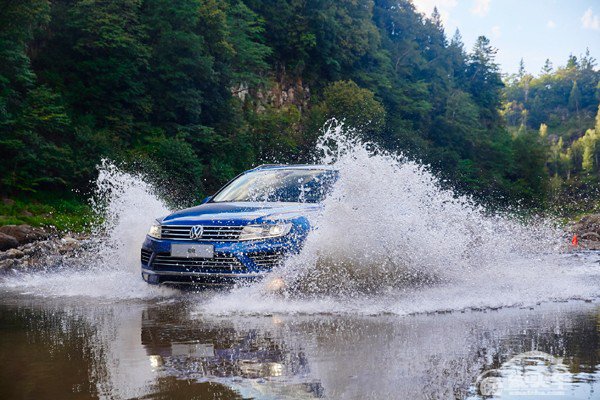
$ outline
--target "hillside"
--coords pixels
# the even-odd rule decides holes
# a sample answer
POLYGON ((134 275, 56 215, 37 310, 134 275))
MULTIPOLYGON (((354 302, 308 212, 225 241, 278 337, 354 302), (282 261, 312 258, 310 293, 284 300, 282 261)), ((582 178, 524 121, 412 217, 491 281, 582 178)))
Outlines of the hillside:
POLYGON ((538 76, 527 73, 523 61, 519 73, 506 79, 506 87, 504 91, 504 103, 502 113, 506 120, 507 126, 515 137, 538 135, 543 139, 546 153, 546 166, 549 182, 549 197, 553 206, 577 211, 588 210, 598 206, 600 175, 600 111, 598 104, 600 97, 600 72, 597 68, 597 61, 587 52, 579 58, 571 55, 564 66, 554 69, 548 60, 538 76))
MULTIPOLYGON (((461 192, 502 205, 517 203, 541 209, 551 197, 547 139, 537 134, 540 122, 548 125, 550 135, 563 137, 565 146, 593 126, 593 112, 598 74, 591 56, 575 68, 585 72, 585 80, 577 75, 577 88, 566 115, 545 95, 519 95, 524 76, 505 87, 490 40, 481 36, 472 49, 465 49, 459 32, 448 38, 437 12, 424 18, 408 0, 279 1, 277 7, 265 0, 108 0, 8 1, 0 16, 0 136, 0 196, 28 203, 73 197, 76 203, 88 193, 99 161, 105 157, 148 172, 162 182, 168 179, 170 195, 179 201, 194 199, 212 191, 240 171, 263 162, 301 162, 311 159, 311 150, 324 122, 333 116, 359 129, 363 136, 393 151, 400 151, 426 163, 461 192), (537 133, 516 135, 504 121, 511 128, 522 124, 537 133), (577 129, 568 128, 575 114, 577 129), (523 124, 522 111, 529 110, 523 124)), ((532 78, 529 86, 539 88, 559 72, 532 78)))

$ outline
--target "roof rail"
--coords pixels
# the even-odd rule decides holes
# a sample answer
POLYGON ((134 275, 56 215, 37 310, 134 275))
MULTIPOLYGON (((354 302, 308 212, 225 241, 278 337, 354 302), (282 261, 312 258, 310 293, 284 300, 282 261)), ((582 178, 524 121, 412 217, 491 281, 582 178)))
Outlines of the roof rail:
POLYGON ((286 166, 288 164, 262 164, 257 166, 253 169, 256 169, 266 167, 282 166, 286 166))

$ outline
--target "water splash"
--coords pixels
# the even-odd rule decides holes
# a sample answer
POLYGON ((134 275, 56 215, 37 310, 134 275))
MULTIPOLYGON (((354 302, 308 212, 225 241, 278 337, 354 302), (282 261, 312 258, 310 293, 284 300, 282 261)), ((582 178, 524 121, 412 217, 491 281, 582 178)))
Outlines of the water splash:
POLYGON ((287 286, 283 293, 272 295, 269 286, 273 279, 217 297, 199 308, 202 313, 335 312, 394 313, 399 314, 455 309, 531 304, 546 300, 597 296, 599 278, 592 261, 561 254, 565 249, 562 231, 551 221, 542 219, 525 224, 506 215, 491 214, 468 198, 441 188, 438 180, 424 166, 378 149, 371 143, 363 143, 340 124, 332 124, 324 133, 317 146, 323 163, 331 163, 339 170, 340 178, 332 193, 324 202, 323 212, 313 222, 314 227, 301 253, 289 259, 283 267, 273 272, 273 277, 284 281, 287 286))
POLYGON ((299 274, 302 281, 309 280, 316 291, 330 287, 336 292, 350 284, 352 292, 357 289, 374 291, 407 283, 412 287, 416 285, 455 281, 466 274, 483 271, 497 271, 498 267, 517 258, 523 260, 558 250, 561 242, 561 232, 545 220, 524 225, 506 216, 488 213, 465 196, 457 196, 452 191, 441 189, 438 180, 424 166, 376 149, 374 145, 349 138, 342 125, 335 125, 325 132, 318 144, 323 156, 322 162, 333 162, 340 173, 340 179, 331 196, 325 200, 323 213, 315 224, 317 228, 308 241, 302 254, 288 263, 287 276, 299 274), (336 143, 334 153, 328 143, 336 143), (342 277, 332 282, 331 276, 342 277))
POLYGON ((98 168, 99 173, 96 183, 95 193, 91 201, 93 208, 102 216, 103 222, 93 227, 91 238, 84 243, 84 250, 77 259, 65 261, 61 267, 28 273, 21 273, 7 278, 0 282, 1 286, 32 294, 46 296, 79 296, 124 299, 151 298, 176 292, 170 289, 151 287, 141 280, 139 266, 139 253, 141 244, 150 225, 155 218, 171 213, 164 203, 159 199, 153 187, 147 183, 142 176, 125 172, 121 170, 108 160, 103 160, 98 168))
POLYGON ((157 218, 168 214, 172 212, 158 196, 154 188, 141 176, 124 172, 107 160, 103 160, 99 168, 99 174, 96 185, 95 196, 92 202, 94 207, 104 218, 104 223, 94 230, 93 237, 102 239, 102 245, 97 247, 98 255, 103 262, 102 268, 121 270, 125 268, 139 274, 139 249, 150 224, 157 218))
MULTIPOLYGON (((325 129, 316 149, 320 156, 318 162, 333 164, 340 171, 340 179, 327 199, 302 252, 291 258, 263 282, 226 293, 199 298, 197 311, 206 314, 246 314, 343 312, 372 314, 387 313, 397 314, 534 304, 541 301, 597 297, 600 293, 600 276, 597 266, 598 255, 564 254, 562 232, 550 221, 542 219, 526 224, 501 214, 491 214, 468 198, 440 188, 438 180, 422 165, 382 151, 372 144, 362 142, 340 124, 334 124, 325 129), (283 292, 274 294, 266 288, 272 278, 282 278, 288 285, 283 292)), ((124 172, 109 162, 103 162, 99 169, 95 206, 105 216, 105 222, 96 228, 87 250, 76 263, 56 270, 11 276, 0 282, 1 287, 44 296, 81 296, 118 299, 154 298, 164 296, 182 297, 180 292, 146 285, 139 276, 139 248, 152 219, 169 213, 169 209, 142 176, 124 172)))

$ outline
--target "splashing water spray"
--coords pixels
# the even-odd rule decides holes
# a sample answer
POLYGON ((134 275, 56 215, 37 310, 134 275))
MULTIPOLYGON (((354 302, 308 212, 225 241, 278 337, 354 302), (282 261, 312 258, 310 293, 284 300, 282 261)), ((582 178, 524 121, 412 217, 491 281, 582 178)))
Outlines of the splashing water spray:
MULTIPOLYGON (((204 314, 307 313, 337 312, 401 314, 470 308, 527 305, 549 300, 598 297, 600 277, 595 261, 564 253, 563 233, 551 221, 543 220, 525 225, 512 218, 499 214, 491 214, 468 198, 441 188, 437 179, 424 166, 378 149, 375 145, 360 141, 355 133, 334 122, 325 127, 316 149, 320 155, 316 162, 331 164, 339 171, 339 179, 332 192, 324 201, 322 210, 311 222, 313 228, 301 252, 291 257, 263 281, 209 297, 195 299, 197 311, 204 314)), ((104 216, 104 223, 95 229, 89 248, 81 257, 77 266, 11 276, 3 280, 0 285, 43 296, 79 296, 121 299, 181 296, 180 292, 147 285, 140 277, 139 250, 147 229, 153 220, 171 212, 141 175, 126 173, 105 160, 99 168, 95 206, 104 216)))
POLYGON ((383 289, 405 285, 412 287, 454 281, 467 274, 484 270, 497 269, 499 265, 517 258, 526 259, 560 249, 561 232, 544 220, 527 226, 501 215, 491 215, 468 198, 440 188, 438 180, 422 165, 380 150, 371 143, 362 143, 352 135, 353 131, 345 131, 343 125, 334 123, 322 135, 317 146, 323 156, 321 162, 335 165, 341 176, 333 192, 325 201, 323 212, 314 223, 315 229, 301 255, 287 262, 285 275, 304 284, 305 290, 318 292, 323 290, 346 294, 356 291, 376 292, 383 289), (327 279, 335 275, 338 279, 327 279))
POLYGON ((139 175, 123 172, 110 161, 104 159, 98 167, 99 174, 96 182, 95 193, 90 202, 103 221, 91 227, 91 239, 85 244, 85 249, 76 260, 69 260, 62 267, 11 276, 0 283, 0 287, 3 286, 42 296, 78 296, 120 299, 151 298, 175 292, 167 288, 150 287, 140 279, 139 250, 149 226, 156 217, 170 213, 164 202, 157 197, 154 189, 139 175))
POLYGON ((333 164, 339 172, 339 179, 332 192, 324 201, 322 212, 311 221, 313 228, 300 254, 290 257, 285 264, 260 283, 219 296, 199 307, 202 313, 334 312, 400 313, 528 304, 550 299, 597 295, 597 287, 582 278, 592 270, 590 265, 572 269, 567 255, 562 254, 565 247, 562 231, 551 221, 541 219, 526 225, 506 215, 490 213, 469 198, 441 188, 438 179, 422 165, 379 149, 374 144, 362 142, 353 131, 334 121, 326 127, 318 142, 319 163, 333 164))

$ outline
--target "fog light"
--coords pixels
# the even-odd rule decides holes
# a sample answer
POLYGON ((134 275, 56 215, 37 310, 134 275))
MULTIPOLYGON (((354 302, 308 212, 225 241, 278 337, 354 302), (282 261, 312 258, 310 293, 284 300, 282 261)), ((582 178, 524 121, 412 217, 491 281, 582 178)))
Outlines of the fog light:
POLYGON ((159 355, 150 355, 149 358, 151 367, 154 369, 161 367, 164 365, 164 361, 162 357, 159 355))
POLYGON ((147 282, 153 284, 158 284, 159 282, 159 277, 158 275, 150 274, 148 276, 147 282))
POLYGON ((148 280, 149 274, 143 273, 142 272, 142 277, 144 281, 148 282, 148 280))
POLYGON ((266 285, 267 290, 271 292, 279 292, 284 289, 285 285, 285 281, 281 278, 274 278, 270 280, 269 280, 266 285))

